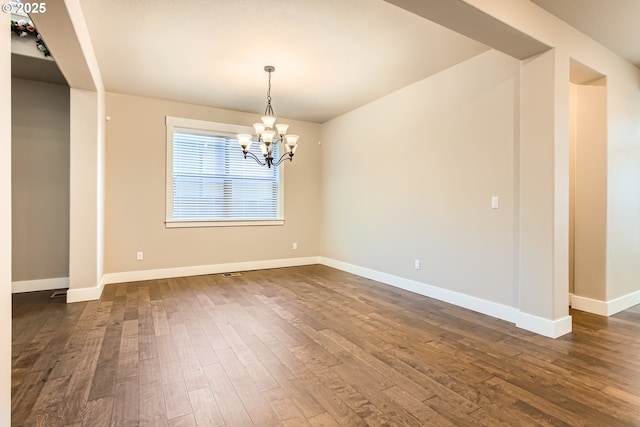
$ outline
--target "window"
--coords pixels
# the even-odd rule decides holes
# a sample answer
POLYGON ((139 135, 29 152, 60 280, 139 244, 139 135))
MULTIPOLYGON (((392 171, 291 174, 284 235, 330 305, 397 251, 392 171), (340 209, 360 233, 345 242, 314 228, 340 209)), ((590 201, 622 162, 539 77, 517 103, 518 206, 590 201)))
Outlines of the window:
MULTIPOLYGON (((248 127, 172 117, 167 116, 167 192, 166 227, 179 227, 233 225, 280 225, 284 223, 282 215, 282 168, 269 168, 259 165, 252 159, 245 159, 236 139, 236 133, 252 133, 252 128, 248 127)), ((252 152, 261 158, 260 144, 252 144, 252 152)))

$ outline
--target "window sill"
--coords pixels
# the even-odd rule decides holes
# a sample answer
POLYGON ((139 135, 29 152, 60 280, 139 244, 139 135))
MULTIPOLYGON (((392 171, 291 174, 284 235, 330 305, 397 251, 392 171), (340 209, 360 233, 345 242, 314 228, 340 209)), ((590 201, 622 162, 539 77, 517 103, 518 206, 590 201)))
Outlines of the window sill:
POLYGON ((284 219, 275 219, 273 220, 231 220, 209 221, 183 221, 169 220, 165 221, 165 228, 181 228, 204 227, 228 227, 251 226, 279 226, 284 225, 284 219))

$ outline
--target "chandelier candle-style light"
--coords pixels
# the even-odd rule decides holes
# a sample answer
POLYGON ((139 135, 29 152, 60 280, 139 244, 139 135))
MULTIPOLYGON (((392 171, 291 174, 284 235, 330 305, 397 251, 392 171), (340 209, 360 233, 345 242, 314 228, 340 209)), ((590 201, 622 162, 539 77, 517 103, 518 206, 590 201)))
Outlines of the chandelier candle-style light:
POLYGON ((298 135, 291 134, 287 134, 289 125, 285 124, 276 124, 276 118, 271 103, 271 73, 275 71, 275 67, 271 66, 265 66, 264 69, 268 74, 267 104, 264 115, 261 119, 263 123, 255 123, 253 126, 257 135, 264 158, 264 162, 257 156, 250 151, 253 135, 245 134, 237 134, 238 141, 243 151, 245 160, 250 155, 258 164, 271 168, 272 165, 277 166, 284 160, 292 160, 297 148, 298 135), (274 161, 273 154, 273 150, 274 144, 284 142, 286 152, 276 161, 274 161))

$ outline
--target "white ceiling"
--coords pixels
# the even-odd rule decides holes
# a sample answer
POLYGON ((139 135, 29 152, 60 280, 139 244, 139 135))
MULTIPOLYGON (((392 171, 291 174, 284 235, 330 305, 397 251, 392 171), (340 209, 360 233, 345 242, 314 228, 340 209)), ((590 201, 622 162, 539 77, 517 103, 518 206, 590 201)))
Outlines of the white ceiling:
POLYGON ((110 91, 219 107, 262 114, 266 103, 267 75, 263 70, 265 64, 277 67, 272 77, 272 95, 275 115, 317 122, 322 122, 454 65, 487 50, 486 46, 381 0, 195 0, 171 1, 151 0, 80 0, 106 89, 110 91))
MULTIPOLYGON (((110 91, 212 106, 261 114, 265 106, 267 76, 263 69, 265 65, 274 65, 272 97, 276 115, 320 123, 452 66, 486 50, 487 46, 383 0, 191 0, 174 1, 154 0, 80 0, 106 89, 110 91)), ((531 0, 640 67, 640 32, 636 28, 640 15, 640 0, 531 0)), ((430 0, 424 8, 444 8, 435 0, 430 0)), ((450 6, 461 0, 446 0, 450 6)), ((389 0, 402 5, 404 0, 389 0)))
POLYGON ((635 65, 640 68, 640 0, 530 0, 590 37, 635 65))

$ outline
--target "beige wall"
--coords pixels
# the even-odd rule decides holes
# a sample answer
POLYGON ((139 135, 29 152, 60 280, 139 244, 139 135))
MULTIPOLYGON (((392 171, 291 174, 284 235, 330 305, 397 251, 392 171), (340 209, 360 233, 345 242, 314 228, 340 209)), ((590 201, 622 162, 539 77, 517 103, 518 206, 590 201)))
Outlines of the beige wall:
POLYGON ((69 90, 67 86, 13 78, 12 83, 12 237, 13 258, 12 267, 13 281, 68 277, 69 255, 69 90))
MULTIPOLYGON (((640 111, 640 70, 594 41, 546 12, 528 0, 512 0, 508 2, 488 2, 484 0, 463 0, 475 7, 556 49, 558 66, 556 73, 556 83, 562 89, 569 78, 568 65, 571 58, 607 77, 607 99, 606 114, 608 122, 607 129, 607 188, 606 301, 632 294, 640 295, 640 233, 637 228, 640 215, 640 133, 637 128, 640 111)), ((566 99, 566 109, 556 110, 555 118, 557 126, 568 126, 569 116, 569 90, 555 90, 558 97, 566 99)), ((563 178, 569 175, 567 162, 566 170, 560 172, 563 178)), ((567 131, 566 140, 568 145, 569 136, 567 131)))
POLYGON ((319 254, 319 240, 320 208, 319 125, 298 121, 286 120, 291 126, 290 130, 300 135, 300 146, 293 162, 282 165, 285 173, 284 226, 238 227, 165 228, 165 205, 166 115, 249 126, 257 120, 259 113, 251 114, 147 98, 108 93, 106 107, 110 120, 106 124, 105 273, 114 273, 147 270, 314 256, 319 254), (136 251, 144 251, 144 261, 136 261, 136 251), (294 242, 298 243, 298 250, 291 250, 294 242))
MULTIPOLYGON (((12 257, 11 240, 11 109, 11 56, 10 35, 9 31, 2 31, 0 35, 0 91, 3 95, 0 100, 0 425, 10 425, 11 411, 11 282, 12 257)), ((2 14, 4 18, 0 18, 0 22, 6 29, 10 25, 10 15, 2 14)))
POLYGON ((608 121, 607 136, 608 143, 607 154, 607 265, 606 269, 607 281, 606 300, 609 301, 633 293, 640 294, 640 210, 640 130, 638 123, 640 112, 640 71, 635 68, 624 73, 618 71, 614 73, 604 72, 607 76, 607 117, 608 121))
POLYGON ((516 128, 519 62, 496 51, 489 51, 456 66, 348 113, 324 124, 322 136, 323 162, 323 228, 322 253, 325 257, 414 280, 513 307, 517 297, 514 283, 515 265, 514 149, 516 128), (491 198, 495 195, 500 197, 500 209, 491 209, 491 198), (416 258, 421 260, 421 270, 413 269, 416 258))
POLYGON ((574 97, 572 105, 575 110, 574 148, 575 152, 574 193, 575 208, 574 213, 574 287, 572 292, 576 295, 602 301, 606 301, 606 234, 607 212, 607 163, 606 78, 584 85, 572 85, 576 88, 572 93, 574 97))

